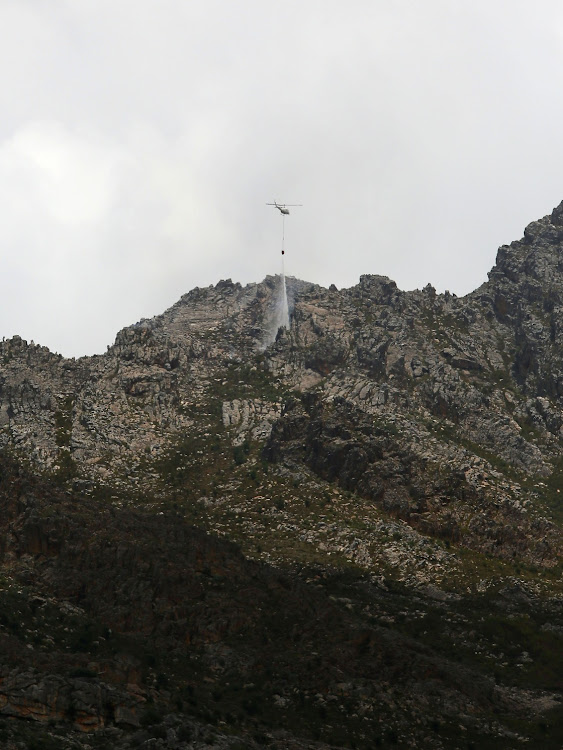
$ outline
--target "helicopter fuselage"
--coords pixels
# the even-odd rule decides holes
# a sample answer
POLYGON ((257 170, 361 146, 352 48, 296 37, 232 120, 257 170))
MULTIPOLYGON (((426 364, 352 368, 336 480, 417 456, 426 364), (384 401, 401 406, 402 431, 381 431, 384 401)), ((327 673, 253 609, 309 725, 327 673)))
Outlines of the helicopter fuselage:
POLYGON ((279 210, 281 214, 285 215, 289 215, 290 213, 288 206, 300 206, 303 204, 279 204, 276 202, 272 203, 267 203, 266 205, 274 206, 279 210))

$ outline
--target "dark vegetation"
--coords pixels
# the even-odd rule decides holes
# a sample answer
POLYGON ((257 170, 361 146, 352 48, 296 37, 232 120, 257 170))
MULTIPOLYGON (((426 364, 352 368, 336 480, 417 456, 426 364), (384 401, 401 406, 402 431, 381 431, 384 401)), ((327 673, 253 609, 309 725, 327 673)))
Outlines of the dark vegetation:
MULTIPOLYGON (((282 747, 284 739, 274 737, 282 726, 294 736, 341 747, 406 746, 407 737, 417 737, 421 748, 436 735, 449 747, 494 747, 485 726, 496 720, 550 749, 560 746, 562 713, 555 703, 541 725, 529 720, 527 706, 515 707, 507 691, 521 687, 561 693, 563 638, 556 624, 561 621, 561 602, 526 599, 509 590, 436 602, 389 578, 383 583, 356 569, 344 571, 309 565, 284 570, 245 559, 237 547, 186 524, 182 515, 168 510, 164 515, 110 507, 104 502, 72 496, 32 477, 7 455, 0 462, 4 577, 0 594, 0 636, 4 669, 32 670, 33 680, 40 684, 42 675, 59 675, 70 696, 66 709, 55 720, 57 732, 72 738, 72 728, 88 714, 117 724, 124 739, 135 729, 114 718, 128 700, 138 726, 155 738, 167 736, 161 725, 167 715, 184 716, 183 737, 209 726, 246 738, 244 742, 282 747), (73 708, 72 696, 84 683, 115 686, 110 704, 73 708), (131 683, 142 700, 131 700, 131 683)), ((37 747, 54 747, 56 733, 47 727, 30 735, 28 724, 9 720, 1 730, 7 738, 26 737, 37 747)), ((0 694, 15 700, 5 683, 0 694)), ((507 737, 504 748, 519 746, 507 737)))
POLYGON ((563 446, 563 296, 560 272, 563 206, 527 229, 523 240, 501 249, 488 282, 463 300, 430 287, 403 293, 386 277, 366 275, 351 290, 324 289, 293 280, 294 309, 290 330, 267 331, 276 278, 244 288, 229 281, 191 292, 161 316, 122 330, 105 355, 68 362, 16 337, 1 342, 0 409, 0 551, 0 748, 18 748, 126 748, 319 750, 385 748, 560 748, 563 744, 563 595, 561 548, 563 446))

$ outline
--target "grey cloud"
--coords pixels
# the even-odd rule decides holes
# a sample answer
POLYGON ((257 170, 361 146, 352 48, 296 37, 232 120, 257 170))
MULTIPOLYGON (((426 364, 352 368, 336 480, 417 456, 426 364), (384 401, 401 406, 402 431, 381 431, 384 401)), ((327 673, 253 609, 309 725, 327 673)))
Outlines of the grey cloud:
POLYGON ((228 276, 245 283, 279 271, 280 221, 264 203, 275 199, 305 204, 286 220, 286 272, 321 284, 353 285, 362 273, 387 273, 404 289, 434 284, 462 295, 482 283, 500 245, 520 236, 526 223, 548 212, 563 198, 561 182, 563 151, 560 143, 563 19, 559 4, 550 0, 533 4, 504 0, 463 4, 447 0, 339 3, 335 2, 231 3, 224 0, 111 3, 107 0, 61 0, 50 4, 29 0, 3 3, 0 10, 0 195, 2 208, 0 335, 22 334, 69 356, 104 350, 121 326, 157 313, 195 285, 206 285, 228 276))

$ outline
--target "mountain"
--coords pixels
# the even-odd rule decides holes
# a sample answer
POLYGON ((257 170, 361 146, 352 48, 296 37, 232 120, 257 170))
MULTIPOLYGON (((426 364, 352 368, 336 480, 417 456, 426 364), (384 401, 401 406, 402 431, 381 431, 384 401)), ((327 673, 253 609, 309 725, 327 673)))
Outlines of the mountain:
POLYGON ((0 591, 0 737, 6 747, 277 748, 410 747, 425 748, 560 747, 563 741, 562 517, 563 513, 563 204, 526 228, 522 239, 500 248, 488 281, 463 299, 428 287, 404 293, 387 277, 364 275, 356 287, 339 290, 275 276, 244 287, 229 280, 188 293, 161 315, 121 330, 105 355, 69 360, 15 337, 0 344, 0 474, 2 587, 0 591), (286 283, 291 326, 277 328, 286 283))

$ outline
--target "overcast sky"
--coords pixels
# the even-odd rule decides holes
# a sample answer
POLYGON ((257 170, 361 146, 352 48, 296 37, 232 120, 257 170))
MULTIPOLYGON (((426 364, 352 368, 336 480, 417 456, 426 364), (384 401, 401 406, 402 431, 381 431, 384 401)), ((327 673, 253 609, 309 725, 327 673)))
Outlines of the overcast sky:
POLYGON ((121 327, 162 312, 186 292, 229 277, 244 284, 280 271, 281 215, 265 202, 303 203, 286 220, 286 273, 324 285, 353 286, 363 273, 388 275, 404 290, 427 285, 464 295, 485 281, 500 245, 521 237, 526 224, 550 212, 563 198, 563 5, 557 0, 283 0, 0 0, 0 336, 19 335, 70 357, 103 352, 121 327))

